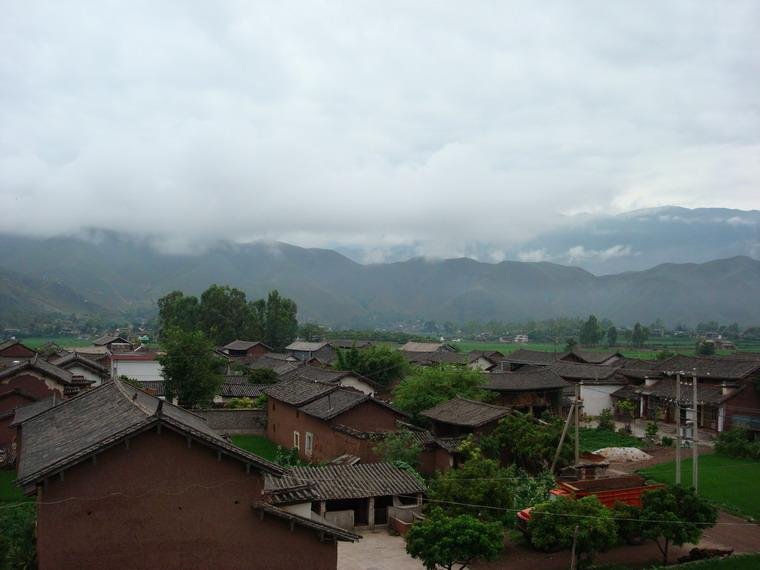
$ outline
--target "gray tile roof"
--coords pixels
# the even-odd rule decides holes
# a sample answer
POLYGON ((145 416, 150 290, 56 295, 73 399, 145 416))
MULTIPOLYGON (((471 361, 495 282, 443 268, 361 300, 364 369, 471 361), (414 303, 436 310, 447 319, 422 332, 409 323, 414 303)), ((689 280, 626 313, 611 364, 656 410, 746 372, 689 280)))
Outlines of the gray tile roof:
POLYGON ((328 345, 329 343, 325 341, 320 342, 316 342, 296 341, 284 348, 289 351, 308 352, 315 352, 328 345))
POLYGON ((616 351, 598 351, 578 350, 574 350, 573 353, 578 356, 587 363, 592 364, 600 364, 614 358, 621 358, 623 355, 616 351))
POLYGON ((619 367, 590 364, 585 364, 561 361, 557 361, 549 366, 550 369, 566 380, 575 380, 582 381, 586 384, 624 384, 628 382, 615 375, 619 367))
POLYGON ((52 359, 49 362, 54 365, 63 368, 67 368, 73 365, 80 365, 93 371, 100 374, 107 374, 109 373, 108 369, 99 363, 76 352, 72 352, 60 357, 52 359))
POLYGON ((265 477, 265 491, 275 491, 281 488, 305 482, 313 482, 316 495, 319 500, 328 500, 351 499, 400 495, 415 495, 426 491, 424 484, 408 471, 399 468, 389 463, 368 463, 352 465, 337 465, 293 467, 285 477, 265 477))
POLYGON ((548 365, 560 359, 569 353, 563 352, 558 353, 542 351, 537 351, 526 349, 518 349, 518 350, 506 355, 502 361, 519 364, 531 364, 548 365))
POLYGON ((147 390, 151 394, 157 397, 161 397, 165 396, 165 381, 139 381, 138 382, 143 390, 147 390))
POLYGON ((497 420, 509 414, 510 410, 504 407, 457 397, 424 411, 420 415, 436 421, 454 425, 475 428, 497 420))
POLYGON ((571 385, 552 370, 543 367, 524 371, 520 370, 513 372, 493 372, 487 374, 488 382, 483 388, 494 391, 504 392, 561 389, 571 385))
POLYGON ((230 350, 239 350, 246 351, 253 347, 257 345, 261 345, 270 350, 272 348, 260 341, 254 341, 236 340, 229 343, 222 348, 230 350))
POLYGON ((341 541, 354 542, 359 540, 363 537, 354 533, 347 531, 329 523, 315 515, 310 518, 303 517, 276 507, 275 505, 259 502, 254 505, 253 508, 265 514, 279 518, 296 525, 314 530, 320 533, 334 538, 341 541))
POLYGON ((13 427, 63 402, 61 399, 56 397, 51 397, 31 403, 22 407, 16 408, 14 418, 10 426, 13 427))
POLYGON ((346 371, 300 363, 298 367, 283 373, 280 376, 281 380, 287 380, 292 378, 329 384, 337 384, 345 378, 350 377, 354 378, 378 390, 382 387, 369 378, 363 376, 350 371, 346 371))
POLYGON ((227 441, 208 426, 204 419, 198 416, 119 381, 111 381, 71 399, 24 422, 22 449, 19 461, 18 478, 21 485, 28 485, 113 445, 127 436, 141 432, 160 423, 177 430, 244 462, 253 464, 263 471, 276 474, 283 473, 282 468, 251 453, 242 450, 227 441))
POLYGON ((654 369, 663 372, 674 372, 683 371, 690 372, 695 368, 698 378, 709 377, 717 379, 734 380, 742 379, 760 370, 760 360, 747 360, 721 356, 703 357, 677 355, 660 362, 654 369))
POLYGON ((410 341, 400 347, 399 351, 410 352, 428 352, 449 351, 453 351, 450 345, 443 343, 431 343, 410 341))
POLYGON ((419 352, 415 351, 411 352, 404 351, 400 351, 408 362, 419 365, 442 364, 458 364, 462 365, 470 363, 470 359, 468 353, 448 352, 419 352))
POLYGON ((218 395, 224 398, 242 398, 240 397, 256 398, 266 394, 266 390, 273 385, 271 384, 252 384, 247 382, 243 383, 233 382, 232 383, 224 382, 221 386, 218 395))
POLYGON ((72 373, 49 362, 36 355, 33 358, 22 361, 15 365, 5 368, 0 371, 0 379, 10 377, 26 370, 36 370, 49 377, 57 379, 63 384, 73 384, 73 377, 72 373))
POLYGON ((115 342, 119 342, 128 343, 128 340, 118 335, 105 335, 100 337, 93 341, 93 345, 98 346, 104 346, 111 343, 115 342))
POLYGON ((299 408, 300 411, 323 420, 329 420, 345 412, 370 399, 371 397, 355 390, 341 389, 329 392, 321 397, 306 404, 299 408))
POLYGON ((266 391, 267 395, 274 399, 296 406, 300 406, 318 398, 329 392, 336 390, 336 386, 327 385, 322 383, 292 378, 270 386, 266 391))
MULTIPOLYGON (((657 398, 668 400, 675 400, 676 390, 675 378, 670 377, 662 379, 650 386, 641 386, 631 387, 629 391, 620 393, 628 397, 632 393, 643 395, 653 396, 657 398)), ((744 388, 743 386, 730 386, 729 392, 724 395, 720 384, 698 383, 697 390, 697 398, 700 404, 709 404, 716 405, 731 398, 744 388)), ((681 399, 690 401, 692 396, 691 386, 683 385, 682 390, 681 399)), ((612 394, 619 398, 620 397, 619 390, 612 394)))

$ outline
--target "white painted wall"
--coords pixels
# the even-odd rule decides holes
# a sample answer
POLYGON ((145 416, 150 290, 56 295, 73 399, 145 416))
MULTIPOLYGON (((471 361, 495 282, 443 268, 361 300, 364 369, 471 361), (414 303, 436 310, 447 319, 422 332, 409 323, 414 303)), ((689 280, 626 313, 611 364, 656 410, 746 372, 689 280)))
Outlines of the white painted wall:
MULTIPOLYGON (((307 519, 311 519, 312 517, 311 505, 310 501, 305 503, 301 503, 289 505, 285 505, 281 507, 284 510, 307 519)), ((319 519, 318 515, 315 515, 315 518, 319 519)))
POLYGON ((590 416, 599 416, 602 410, 606 408, 613 409, 612 399, 609 395, 622 387, 619 385, 581 385, 581 397, 583 400, 583 413, 590 416))
POLYGON ((74 375, 82 376, 86 379, 94 382, 90 387, 95 387, 101 385, 102 379, 99 375, 93 372, 88 368, 82 366, 74 365, 66 369, 74 375))
POLYGON ((122 375, 140 381, 163 381, 161 374, 161 364, 157 361, 129 361, 115 360, 112 362, 113 372, 113 376, 117 378, 122 375))

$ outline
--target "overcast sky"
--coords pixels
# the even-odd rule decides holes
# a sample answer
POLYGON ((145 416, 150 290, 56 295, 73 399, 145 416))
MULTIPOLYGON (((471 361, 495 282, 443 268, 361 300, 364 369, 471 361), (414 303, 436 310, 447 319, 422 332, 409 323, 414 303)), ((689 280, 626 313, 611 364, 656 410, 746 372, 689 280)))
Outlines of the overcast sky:
POLYGON ((378 257, 388 247, 409 244, 430 255, 456 255, 467 243, 510 245, 560 221, 562 215, 584 212, 607 214, 663 204, 760 208, 760 1, 504 2, 266 2, 45 2, 3 0, 0 22, 0 187, 2 231, 48 235, 94 226, 155 237, 162 248, 179 249, 220 240, 276 239, 309 246, 357 246, 378 257))

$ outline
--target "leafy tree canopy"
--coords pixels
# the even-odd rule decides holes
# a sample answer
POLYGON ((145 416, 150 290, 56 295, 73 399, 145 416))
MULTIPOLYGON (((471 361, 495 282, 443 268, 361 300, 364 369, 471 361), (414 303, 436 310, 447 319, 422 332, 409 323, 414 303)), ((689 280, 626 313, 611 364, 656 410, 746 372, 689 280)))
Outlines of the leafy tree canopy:
POLYGON ((179 329, 170 329, 162 336, 162 344, 165 354, 157 358, 161 364, 166 397, 171 400, 176 397, 182 405, 190 407, 209 405, 222 384, 225 362, 213 352, 214 346, 201 331, 186 331, 179 329))
POLYGON ((419 413, 436 405, 459 396, 475 400, 484 400, 488 395, 481 387, 486 381, 485 375, 479 372, 464 368, 452 367, 422 367, 416 369, 403 379, 393 391, 394 404, 413 415, 417 420, 419 413))
POLYGON ((528 529, 531 542, 538 549, 548 551, 570 548, 577 530, 576 555, 579 561, 584 554, 590 562, 593 558, 594 551, 604 551, 614 546, 617 542, 617 525, 612 511, 603 506, 596 496, 591 495, 578 500, 562 497, 537 505, 531 513, 528 529))
POLYGON ((384 386, 388 386, 392 381, 402 378, 407 374, 409 367, 407 362, 401 353, 386 346, 371 346, 363 349, 352 348, 343 350, 339 349, 334 367, 339 370, 348 370, 367 377, 384 386))
POLYGON ((447 516, 442 509, 434 509, 424 521, 413 524, 406 536, 406 550, 413 557, 421 560, 427 570, 435 570, 440 567, 450 570, 456 565, 461 569, 465 568, 475 560, 495 560, 503 548, 504 539, 502 526, 496 522, 484 522, 470 515, 447 516))
POLYGON ((602 330, 596 315, 590 315, 581 328, 579 337, 581 345, 596 345, 601 340, 602 334, 602 330))
POLYGON ((681 545, 688 543, 697 543, 701 537, 704 529, 714 526, 717 520, 717 509, 697 495, 693 488, 676 485, 658 489, 645 493, 642 498, 642 506, 643 536, 654 540, 663 555, 663 564, 668 565, 668 552, 670 544, 681 545))
POLYGON ((377 454, 381 456, 383 461, 392 463, 401 462, 405 463, 416 469, 420 463, 420 456, 423 450, 422 446, 410 431, 406 430, 388 435, 381 440, 373 447, 373 451, 377 454))
POLYGON ((186 296, 180 291, 174 291, 158 300, 160 324, 162 331, 175 328, 186 331, 200 331, 217 346, 225 345, 235 339, 262 340, 276 350, 281 350, 296 338, 297 330, 297 305, 291 300, 283 297, 275 290, 270 292, 266 300, 248 301, 244 292, 238 289, 227 286, 211 285, 200 297, 186 296))

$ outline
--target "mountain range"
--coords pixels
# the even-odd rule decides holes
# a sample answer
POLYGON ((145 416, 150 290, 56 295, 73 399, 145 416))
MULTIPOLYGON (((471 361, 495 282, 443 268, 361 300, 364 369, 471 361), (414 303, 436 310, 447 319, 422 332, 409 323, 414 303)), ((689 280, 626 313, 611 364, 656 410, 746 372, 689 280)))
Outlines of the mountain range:
POLYGON ((175 288, 196 295, 213 283, 235 286, 257 299, 275 287, 298 303, 300 319, 336 326, 387 327, 400 321, 427 320, 460 322, 497 320, 514 321, 594 314, 624 324, 662 319, 669 324, 714 320, 749 325, 760 324, 760 262, 745 255, 699 263, 666 263, 644 270, 597 276, 584 269, 550 262, 505 261, 491 264, 466 258, 439 260, 417 258, 391 263, 362 265, 332 250, 298 247, 280 242, 256 242, 244 245, 221 243, 195 255, 170 255, 157 252, 150 244, 107 232, 98 232, 97 239, 62 237, 41 239, 0 234, 0 320, 9 327, 18 311, 113 314, 126 312, 149 315, 155 312, 155 300, 175 288))

